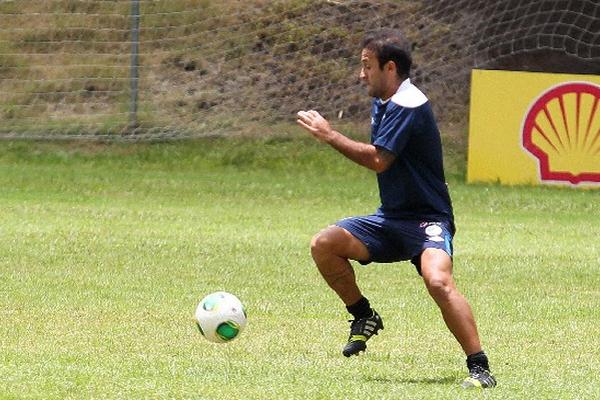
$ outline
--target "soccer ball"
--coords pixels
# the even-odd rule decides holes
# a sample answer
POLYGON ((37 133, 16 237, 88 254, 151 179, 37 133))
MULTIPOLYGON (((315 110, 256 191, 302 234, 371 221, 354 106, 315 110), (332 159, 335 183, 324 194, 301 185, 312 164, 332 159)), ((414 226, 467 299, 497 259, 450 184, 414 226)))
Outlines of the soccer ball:
POLYGON ((201 333, 207 340, 217 343, 225 343, 237 338, 244 328, 247 322, 247 318, 242 304, 238 298, 232 294, 226 292, 220 291, 208 295, 201 300, 198 305, 195 312, 195 318, 197 326, 201 333))

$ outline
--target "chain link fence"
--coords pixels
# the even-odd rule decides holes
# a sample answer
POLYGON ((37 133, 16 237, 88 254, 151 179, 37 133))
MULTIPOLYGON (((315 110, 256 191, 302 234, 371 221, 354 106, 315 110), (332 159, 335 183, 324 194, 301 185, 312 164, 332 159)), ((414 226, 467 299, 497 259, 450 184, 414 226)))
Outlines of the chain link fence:
POLYGON ((281 131, 294 122, 296 110, 314 108, 343 123, 359 123, 368 119, 369 100, 358 79, 360 44, 364 32, 382 27, 400 28, 413 43, 415 67, 411 77, 429 96, 442 123, 466 124, 471 68, 487 68, 600 74, 600 4, 594 0, 541 0, 524 2, 511 0, 403 1, 334 1, 298 0, 279 1, 131 0, 51 0, 44 2, 0 1, 0 138, 111 138, 128 139, 179 138, 215 135, 257 134, 281 131))

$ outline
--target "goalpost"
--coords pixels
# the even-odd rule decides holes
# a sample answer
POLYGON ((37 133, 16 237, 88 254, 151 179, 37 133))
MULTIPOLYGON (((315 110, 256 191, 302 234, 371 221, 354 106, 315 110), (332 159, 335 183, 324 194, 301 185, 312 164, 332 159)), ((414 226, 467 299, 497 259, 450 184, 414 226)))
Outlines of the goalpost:
POLYGON ((277 131, 294 121, 297 109, 317 108, 328 117, 350 123, 365 121, 369 113, 368 101, 358 79, 359 42, 366 31, 382 27, 401 28, 413 43, 415 63, 412 79, 428 94, 441 121, 461 123, 466 121, 470 70, 475 67, 600 74, 600 4, 595 0, 505 0, 377 1, 355 0, 218 0, 51 0, 35 3, 23 0, 0 0, 0 138, 100 138, 151 139, 277 131))

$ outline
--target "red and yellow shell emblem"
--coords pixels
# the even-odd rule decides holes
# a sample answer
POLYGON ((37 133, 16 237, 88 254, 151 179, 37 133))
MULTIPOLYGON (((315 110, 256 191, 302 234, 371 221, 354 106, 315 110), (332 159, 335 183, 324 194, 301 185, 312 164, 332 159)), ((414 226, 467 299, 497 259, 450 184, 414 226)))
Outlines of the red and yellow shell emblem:
POLYGON ((526 115, 522 133, 523 147, 539 160, 540 177, 542 181, 561 181, 576 184, 583 182, 600 183, 600 86, 585 82, 570 82, 553 87, 541 95, 532 105, 526 115))

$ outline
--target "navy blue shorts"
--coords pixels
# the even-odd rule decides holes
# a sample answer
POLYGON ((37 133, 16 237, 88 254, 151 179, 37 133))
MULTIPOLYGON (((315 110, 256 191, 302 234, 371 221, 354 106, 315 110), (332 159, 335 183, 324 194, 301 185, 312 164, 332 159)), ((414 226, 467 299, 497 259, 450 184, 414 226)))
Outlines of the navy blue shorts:
POLYGON ((361 241, 368 249, 370 256, 369 261, 362 261, 361 264, 367 264, 371 262, 387 263, 408 260, 412 262, 420 274, 420 255, 426 248, 435 248, 444 250, 451 258, 453 254, 452 245, 452 229, 449 222, 441 221, 418 221, 386 217, 379 215, 371 215, 367 216, 353 217, 340 220, 335 225, 344 228, 361 241))

